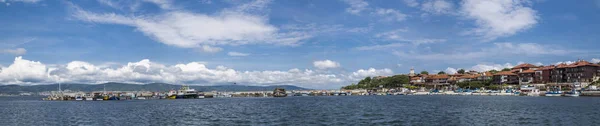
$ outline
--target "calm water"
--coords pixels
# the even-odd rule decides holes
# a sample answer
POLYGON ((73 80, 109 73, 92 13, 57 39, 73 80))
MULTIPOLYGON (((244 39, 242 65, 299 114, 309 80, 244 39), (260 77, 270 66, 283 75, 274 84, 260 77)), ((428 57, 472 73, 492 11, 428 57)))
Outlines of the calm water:
POLYGON ((297 97, 275 98, 225 98, 178 100, 148 100, 114 101, 42 101, 38 98, 16 97, 0 97, 0 125, 4 126, 15 125, 213 125, 217 124, 224 125, 364 125, 368 124, 389 125, 596 125, 600 124, 600 97, 592 97, 569 98, 565 97, 525 97, 503 96, 339 96, 335 97, 297 97))

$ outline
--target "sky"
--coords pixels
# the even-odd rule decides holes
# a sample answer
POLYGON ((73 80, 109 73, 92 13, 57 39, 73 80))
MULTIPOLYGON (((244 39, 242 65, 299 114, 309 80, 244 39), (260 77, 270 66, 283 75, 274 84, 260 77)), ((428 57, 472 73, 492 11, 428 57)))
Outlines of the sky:
POLYGON ((316 89, 336 89, 369 76, 387 76, 408 73, 411 68, 420 71, 455 73, 459 69, 482 71, 511 67, 523 63, 539 65, 550 65, 564 62, 568 63, 581 59, 593 62, 600 62, 600 12, 600 0, 573 1, 555 0, 463 0, 459 1, 445 0, 399 0, 391 1, 373 0, 297 0, 293 1, 277 0, 189 0, 183 1, 161 0, 83 0, 79 1, 43 0, 0 0, 0 84, 34 85, 56 83, 78 83, 95 84, 108 82, 145 83, 163 83, 197 85, 220 85, 236 83, 242 85, 291 85, 316 89))

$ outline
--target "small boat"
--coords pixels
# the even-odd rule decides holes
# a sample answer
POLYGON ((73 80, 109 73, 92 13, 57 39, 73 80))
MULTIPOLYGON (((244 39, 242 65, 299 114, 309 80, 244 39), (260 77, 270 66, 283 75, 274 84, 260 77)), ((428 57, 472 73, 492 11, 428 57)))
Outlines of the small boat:
POLYGON ((75 100, 78 101, 83 101, 83 97, 81 96, 76 96, 75 100))
POLYGON ((141 100, 146 100, 146 97, 136 97, 136 99, 141 100))
POLYGON ((88 94, 87 93, 84 97, 84 100, 87 101, 93 101, 94 98, 92 98, 94 97, 88 94))
POLYGON ((561 96, 563 92, 558 89, 559 88, 554 87, 552 88, 548 91, 546 91, 545 96, 553 97, 557 96, 561 96))
POLYGON ((576 82, 577 83, 574 83, 572 88, 571 91, 565 93, 564 96, 569 97, 579 97, 580 95, 580 93, 575 89, 580 86, 580 83, 576 82))
POLYGON ((285 89, 281 88, 275 88, 275 90, 273 92, 273 97, 286 97, 287 95, 285 91, 285 89))
POLYGON ((549 91, 545 93, 545 96, 549 96, 552 97, 557 96, 561 96, 562 95, 562 91, 549 91))
POLYGON ((566 92, 564 95, 564 96, 569 97, 579 97, 580 95, 580 93, 576 91, 569 91, 571 92, 566 92))

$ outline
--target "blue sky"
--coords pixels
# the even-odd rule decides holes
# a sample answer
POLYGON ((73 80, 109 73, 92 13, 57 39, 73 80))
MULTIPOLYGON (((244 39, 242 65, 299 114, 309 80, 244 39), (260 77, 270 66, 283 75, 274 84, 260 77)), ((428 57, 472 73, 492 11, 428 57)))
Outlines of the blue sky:
POLYGON ((159 0, 131 1, 91 0, 75 1, 13 0, 0 0, 0 67, 0 82, 4 84, 43 84, 59 82, 98 83, 115 81, 137 83, 162 82, 179 84, 212 85, 237 83, 249 85, 269 85, 288 84, 312 88, 338 88, 368 76, 403 74, 413 67, 418 71, 426 70, 431 72, 444 71, 451 73, 460 68, 481 71, 509 67, 522 63, 546 65, 583 59, 592 62, 600 62, 599 44, 600 1, 592 0, 575 2, 552 0, 512 1, 496 0, 492 1, 478 0, 453 1, 447 0, 399 0, 395 1, 329 0, 275 1, 215 1, 209 0, 181 1, 159 0))

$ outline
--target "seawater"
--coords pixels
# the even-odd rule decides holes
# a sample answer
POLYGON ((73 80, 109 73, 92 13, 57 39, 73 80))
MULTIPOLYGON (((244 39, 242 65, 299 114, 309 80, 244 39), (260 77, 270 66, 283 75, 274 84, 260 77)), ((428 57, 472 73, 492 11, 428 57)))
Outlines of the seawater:
POLYGON ((146 125, 288 125, 596 125, 600 124, 600 97, 527 97, 505 96, 319 96, 315 97, 309 96, 307 97, 264 98, 222 98, 200 99, 166 100, 138 100, 116 101, 41 101, 39 97, 0 97, 0 126, 57 125, 125 125, 129 126, 146 125))

